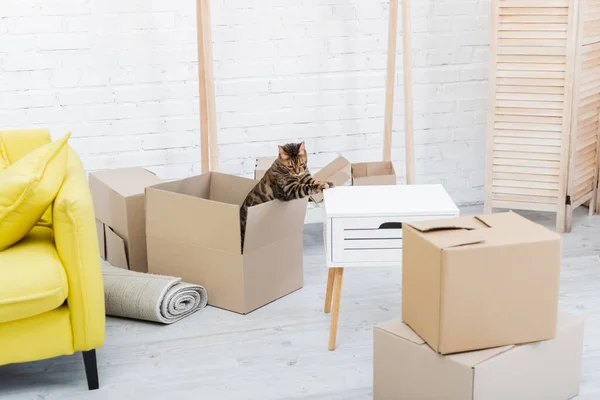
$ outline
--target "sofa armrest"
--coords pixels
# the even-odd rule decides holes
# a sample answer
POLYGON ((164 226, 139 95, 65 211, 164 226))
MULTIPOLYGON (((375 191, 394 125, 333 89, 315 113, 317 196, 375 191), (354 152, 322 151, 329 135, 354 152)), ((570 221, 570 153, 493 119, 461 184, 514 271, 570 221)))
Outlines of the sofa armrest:
POLYGON ((69 291, 67 300, 72 323, 74 349, 84 351, 98 348, 103 344, 105 333, 105 309, 103 283, 93 205, 91 196, 84 169, 78 156, 70 147, 69 150, 67 172, 64 182, 53 204, 53 226, 56 248, 65 269, 68 281, 69 291))

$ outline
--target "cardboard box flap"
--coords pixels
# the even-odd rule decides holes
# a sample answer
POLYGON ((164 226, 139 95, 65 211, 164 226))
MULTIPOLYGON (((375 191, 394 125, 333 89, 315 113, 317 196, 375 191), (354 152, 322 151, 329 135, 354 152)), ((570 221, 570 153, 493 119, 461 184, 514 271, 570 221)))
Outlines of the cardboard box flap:
POLYGON ((254 187, 256 185, 256 181, 249 179, 236 176, 213 172, 211 173, 210 194, 210 200, 241 206, 249 193, 254 187))
POLYGON ((125 269, 129 269, 129 265, 126 250, 126 245, 123 239, 116 234, 109 226, 105 226, 105 235, 106 255, 106 259, 111 265, 125 269))
MULTIPOLYGON (((343 157, 340 156, 313 175, 314 179, 318 181, 327 181, 332 182, 337 186, 341 186, 351 179, 351 165, 349 161, 343 157)), ((316 203, 323 201, 323 193, 319 193, 310 197, 316 203)))
POLYGON ((321 181, 330 181, 337 185, 342 185, 348 181, 351 177, 351 173, 350 162, 346 159, 341 156, 335 159, 313 175, 314 179, 321 181))
POLYGON ((421 345, 425 343, 423 339, 419 336, 407 325, 402 321, 402 318, 398 318, 382 323, 378 324, 376 327, 382 330, 416 344, 421 345))
POLYGON ((204 174, 202 175, 194 176, 180 180, 164 182, 153 186, 150 188, 177 193, 205 199, 210 199, 210 192, 211 174, 204 174))
MULTIPOLYGON (((239 206, 210 200, 196 196, 183 194, 178 191, 172 191, 161 185, 156 187, 149 188, 146 192, 146 229, 147 237, 153 237, 193 244, 232 253, 241 254, 241 246, 239 214, 239 206), (188 217, 184 219, 179 217, 184 212, 188 217)), ((203 179, 185 179, 186 185, 192 185, 203 182, 203 179)), ((192 188, 184 190, 190 192, 192 188)))
POLYGON ((475 351, 459 353, 446 356, 449 359, 461 364, 469 367, 473 367, 497 356, 515 347, 514 345, 505 346, 475 351))
POLYGON ((269 169, 277 158, 272 156, 270 157, 260 157, 256 159, 255 168, 259 170, 265 170, 265 171, 269 169))
POLYGON ((100 171, 92 173, 94 177, 119 194, 124 197, 143 194, 146 187, 152 186, 162 182, 163 180, 150 171, 143 168, 136 167, 132 168, 126 168, 100 171))
POLYGON ((289 237, 296 234, 302 234, 307 205, 308 199, 306 198, 286 202, 275 200, 248 208, 244 248, 244 253, 246 253, 282 239, 289 237))
POLYGON ((462 229, 467 230, 473 230, 485 227, 489 227, 489 225, 483 221, 479 222, 477 217, 464 217, 460 218, 456 218, 432 220, 427 220, 409 223, 408 224, 419 231, 424 233, 428 232, 444 230, 458 230, 462 229))

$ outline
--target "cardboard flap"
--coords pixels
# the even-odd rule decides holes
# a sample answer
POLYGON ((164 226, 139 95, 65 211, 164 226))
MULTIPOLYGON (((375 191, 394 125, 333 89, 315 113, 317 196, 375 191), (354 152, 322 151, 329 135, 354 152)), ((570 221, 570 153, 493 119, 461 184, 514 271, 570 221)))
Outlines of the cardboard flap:
MULTIPOLYGON (((239 206, 205 199, 157 188, 149 188, 146 192, 146 235, 197 245, 219 250, 241 254, 240 239, 239 206)), ((194 184, 194 180, 186 180, 187 184, 194 184)))
POLYGON ((450 219, 428 220, 409 223, 408 224, 417 230, 424 233, 429 232, 445 230, 473 230, 477 229, 482 226, 471 218, 452 218, 450 219))
POLYGON ((109 227, 105 225, 105 234, 106 256, 107 261, 114 266, 126 269, 128 269, 128 262, 126 253, 125 242, 109 227))
POLYGON ((277 200, 271 201, 248 208, 244 247, 244 254, 279 240, 298 234, 302 234, 308 199, 304 198, 285 202, 277 200))
POLYGON ((249 192, 253 189, 257 182, 253 180, 236 176, 213 172, 211 173, 210 192, 210 200, 241 206, 249 192))
POLYGON ((435 240, 435 244, 442 249, 451 248, 481 243, 485 241, 485 237, 483 232, 476 230, 458 230, 453 232, 450 234, 443 234, 438 236, 435 240))
POLYGON ((421 345, 425 343, 423 339, 419 336, 406 324, 402 320, 402 318, 398 318, 376 325, 376 328, 380 329, 394 335, 402 338, 418 345, 421 345))
POLYGON ((96 225, 98 240, 100 255, 102 259, 106 260, 106 250, 105 231, 105 227, 104 223, 103 223, 97 219, 96 220, 96 225))
POLYGON ((475 351, 461 353, 445 356, 449 359, 466 366, 473 367, 481 363, 499 355, 508 351, 515 347, 514 345, 505 346, 475 351))
POLYGON ((125 197, 136 195, 143 194, 146 187, 153 186, 164 181, 158 177, 153 173, 143 168, 135 167, 133 168, 126 168, 111 170, 107 170, 95 172, 89 175, 96 177, 95 178, 122 196, 125 197))

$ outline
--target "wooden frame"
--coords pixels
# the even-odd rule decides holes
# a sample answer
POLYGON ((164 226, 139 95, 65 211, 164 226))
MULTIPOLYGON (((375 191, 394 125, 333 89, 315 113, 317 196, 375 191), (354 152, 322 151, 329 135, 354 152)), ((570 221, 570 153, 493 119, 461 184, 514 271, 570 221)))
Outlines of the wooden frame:
MULTIPOLYGON (((216 121, 215 97, 209 0, 196 0, 197 12, 198 70, 200 111, 200 132, 201 166, 202 173, 218 169, 218 142, 216 121)), ((403 0, 402 6, 404 93, 406 170, 407 185, 415 183, 414 152, 413 95, 412 86, 412 45, 410 0, 403 0)), ((384 126, 383 161, 391 161, 393 122, 393 108, 396 65, 396 46, 398 11, 398 0, 390 0, 390 8, 388 32, 388 45, 386 81, 386 92, 384 126)))
POLYGON ((506 208, 556 212, 556 229, 560 232, 571 230, 573 209, 588 202, 592 210, 596 207, 598 172, 600 86, 600 0, 555 0, 543 2, 536 0, 491 0, 491 40, 487 142, 486 154, 485 211, 490 213, 493 208, 506 208))
MULTIPOLYGON (((402 1, 403 59, 405 129, 406 173, 406 184, 415 184, 414 156, 414 135, 413 112, 412 75, 412 39, 410 17, 410 0, 402 1)), ((384 124, 383 161, 391 161, 393 122, 393 108, 396 67, 396 46, 398 11, 398 0, 390 0, 389 11, 387 62, 384 124)))
POLYGON ((209 170, 218 170, 218 142, 216 122, 215 94, 214 83, 211 26, 210 11, 209 0, 196 0, 198 57, 199 98, 200 104, 200 139, 201 161, 201 173, 209 172, 209 170))

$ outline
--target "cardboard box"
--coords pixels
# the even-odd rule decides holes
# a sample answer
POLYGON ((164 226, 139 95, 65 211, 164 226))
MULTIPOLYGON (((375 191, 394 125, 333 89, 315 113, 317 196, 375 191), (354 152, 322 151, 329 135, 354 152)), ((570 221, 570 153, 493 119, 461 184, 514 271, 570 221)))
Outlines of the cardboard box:
POLYGON ((303 287, 303 226, 307 203, 307 198, 286 202, 276 200, 252 207, 248 211, 244 253, 241 248, 239 209, 247 194, 256 185, 254 180, 212 172, 182 180, 165 183, 146 189, 147 240, 148 244, 149 272, 182 277, 183 281, 204 285, 208 292, 210 305, 245 314, 303 287))
POLYGON ((352 163, 352 183, 354 186, 367 185, 396 185, 396 176, 394 167, 392 162, 386 161, 380 162, 352 163))
POLYGON ((558 318, 557 335, 553 340, 521 345, 514 345, 447 356, 438 355, 413 331, 399 319, 380 324, 374 328, 374 400, 415 400, 419 399, 452 400, 494 400, 498 399, 549 400, 567 400, 578 394, 580 384, 584 326, 582 319, 562 312, 558 318))
POLYGON ((417 222, 404 224, 403 234, 402 309, 404 321, 436 351, 446 354, 554 338, 556 325, 561 254, 561 236, 514 213, 510 212, 482 216, 417 222))
MULTIPOLYGON (((351 177, 351 166, 348 160, 340 156, 328 164, 312 176, 315 180, 323 182, 327 181, 332 182, 337 186, 344 185, 351 177)), ((314 195, 310 197, 314 202, 318 203, 323 201, 323 193, 314 195)))
POLYGON ((146 187, 163 182, 164 181, 148 170, 141 168, 127 168, 94 172, 89 174, 89 184, 93 199, 101 257, 115 266, 140 272, 147 272, 147 261, 145 227, 144 198, 144 191, 146 187))
POLYGON ((255 180, 259 180, 263 177, 267 170, 271 167, 273 163, 277 158, 278 157, 262 157, 256 159, 255 169, 254 174, 254 178, 255 180))

